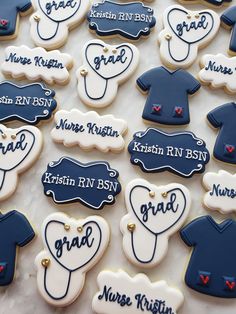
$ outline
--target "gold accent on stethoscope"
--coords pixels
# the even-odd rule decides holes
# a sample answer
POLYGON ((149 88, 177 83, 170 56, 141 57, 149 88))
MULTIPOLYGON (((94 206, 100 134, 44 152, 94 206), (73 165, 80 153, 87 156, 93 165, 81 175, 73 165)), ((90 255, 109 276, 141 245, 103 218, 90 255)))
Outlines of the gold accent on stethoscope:
POLYGON ((134 231, 136 227, 137 226, 133 223, 129 223, 127 226, 128 231, 133 232, 134 232, 134 231))

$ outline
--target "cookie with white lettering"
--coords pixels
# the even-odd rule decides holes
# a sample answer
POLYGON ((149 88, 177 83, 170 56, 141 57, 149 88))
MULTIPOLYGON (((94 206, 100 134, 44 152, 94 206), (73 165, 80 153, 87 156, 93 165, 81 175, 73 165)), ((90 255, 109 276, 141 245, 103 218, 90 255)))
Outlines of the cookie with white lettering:
POLYGON ((180 184, 174 183, 158 187, 142 179, 135 179, 128 184, 125 191, 125 201, 128 214, 123 217, 120 223, 120 228, 123 235, 123 249, 126 256, 131 262, 140 267, 153 267, 161 262, 167 253, 169 237, 175 233, 180 229, 187 217, 191 206, 191 198, 189 190, 184 186, 180 184))
POLYGON ((169 7, 164 11, 163 18, 164 29, 159 33, 160 53, 162 61, 165 65, 175 69, 178 68, 188 68, 197 58, 198 54, 198 50, 208 45, 212 39, 216 36, 220 26, 220 19, 217 13, 212 10, 190 11, 179 5, 174 5, 169 7))
POLYGON ((24 122, 28 124, 35 125, 42 121, 48 120, 52 117, 53 113, 57 106, 57 103, 54 97, 55 93, 53 90, 49 89, 44 85, 39 83, 35 83, 26 85, 16 85, 11 82, 5 81, 0 84, 0 123, 14 121, 16 120, 24 122))
POLYGON ((3 125, 0 125, 0 199, 1 201, 7 198, 14 193, 17 186, 18 180, 18 175, 26 170, 31 167, 36 160, 40 153, 42 148, 43 142, 41 131, 37 128, 33 126, 23 126, 19 128, 12 129, 8 128, 3 125))
POLYGON ((1 0, 0 5, 1 5, 0 22, 0 40, 11 40, 17 37, 19 28, 19 24, 20 16, 25 16, 29 14, 33 9, 31 0, 10 0, 12 1, 5 0, 1 0))
POLYGON ((79 25, 83 21, 90 6, 90 2, 85 0, 68 0, 62 1, 58 0, 54 1, 42 0, 36 0, 35 3, 37 10, 30 18, 31 28, 30 32, 33 40, 36 45, 42 47, 46 49, 56 49, 62 46, 66 43, 69 33, 69 31, 73 29, 79 25))
POLYGON ((101 3, 97 3, 93 5, 89 13, 87 18, 89 23, 89 28, 99 36, 104 37, 118 36, 126 38, 130 40, 137 40, 143 37, 147 37, 156 23, 156 19, 153 15, 153 10, 151 7, 145 6, 140 2, 117 3, 105 0, 101 3))
POLYGON ((131 156, 131 163, 141 168, 143 172, 153 173, 167 171, 186 178, 192 177, 196 173, 203 173, 205 170, 205 165, 210 161, 210 155, 205 143, 202 139, 198 138, 191 132, 186 132, 166 133, 154 128, 149 128, 145 131, 141 131, 134 134, 133 139, 128 146, 128 150, 131 156))
POLYGON ((100 272, 97 279, 99 288, 99 292, 94 296, 92 304, 93 311, 99 314, 130 314, 139 313, 148 314, 153 313, 157 314, 162 313, 177 314, 178 310, 184 301, 184 296, 178 289, 169 287, 164 280, 152 283, 146 275, 141 273, 138 274, 131 278, 126 272, 119 270, 118 272, 104 271, 100 272))
POLYGON ((63 143, 65 146, 70 147, 78 145, 85 150, 90 150, 95 148, 103 152, 113 151, 114 152, 119 152, 124 149, 125 143, 123 137, 127 130, 127 122, 121 119, 117 119, 112 115, 107 115, 101 116, 94 111, 83 113, 77 109, 72 109, 71 111, 61 110, 56 113, 54 118, 56 125, 51 132, 52 139, 58 143, 63 143))
POLYGON ((80 99, 87 105, 92 107, 99 108, 107 106, 113 102, 117 94, 118 86, 130 77, 138 66, 139 56, 139 51, 134 45, 127 43, 120 44, 116 46, 107 45, 102 40, 91 40, 85 44, 82 51, 83 65, 77 70, 78 86, 78 91, 80 99))
POLYGON ((208 54, 203 56, 200 62, 201 70, 198 75, 200 80, 202 84, 208 85, 214 89, 223 88, 226 93, 232 94, 236 94, 236 57, 228 57, 222 54, 212 55, 208 54))
POLYGON ((212 210, 219 210, 223 214, 227 214, 236 211, 236 174, 232 174, 228 172, 223 170, 219 170, 218 173, 208 172, 203 177, 203 185, 207 191, 207 192, 204 196, 203 202, 206 207, 212 210))
POLYGON ((85 283, 86 274, 102 257, 108 245, 110 236, 110 232, 108 224, 102 217, 96 216, 91 216, 84 219, 77 220, 62 213, 53 213, 46 218, 42 225, 42 238, 45 249, 36 256, 35 263, 37 270, 37 284, 40 294, 49 304, 60 307, 68 305, 75 301, 80 294, 85 283))
POLYGON ((44 192, 46 196, 51 196, 56 204, 61 204, 79 202, 86 206, 95 210, 101 209, 106 205, 110 205, 114 203, 116 199, 115 198, 121 191, 121 186, 118 180, 119 172, 113 169, 112 169, 108 163, 104 161, 97 161, 84 164, 74 159, 67 157, 62 157, 60 160, 49 163, 46 171, 42 177, 42 183, 44 187, 44 192))
POLYGON ((185 4, 204 4, 210 7, 217 8, 221 8, 223 6, 227 6, 233 1, 231 0, 179 0, 180 3, 185 4))
POLYGON ((29 48, 23 45, 18 47, 14 46, 10 46, 5 49, 5 59, 1 66, 1 69, 4 75, 9 76, 16 79, 21 79, 26 78, 30 81, 42 80, 49 84, 55 84, 66 85, 69 81, 69 74, 68 70, 73 66, 73 60, 70 55, 65 53, 61 53, 59 50, 55 50, 48 52, 43 48, 39 47, 35 48, 29 48))

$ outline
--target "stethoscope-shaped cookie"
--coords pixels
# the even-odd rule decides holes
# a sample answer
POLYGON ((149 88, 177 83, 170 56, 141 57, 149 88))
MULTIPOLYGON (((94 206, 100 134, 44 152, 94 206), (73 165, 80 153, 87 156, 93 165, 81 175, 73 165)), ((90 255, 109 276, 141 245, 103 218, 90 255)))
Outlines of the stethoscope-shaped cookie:
POLYGON ((106 45, 102 40, 92 40, 87 42, 83 48, 82 54, 83 58, 83 65, 77 70, 78 86, 78 92, 81 99, 84 103, 90 106, 99 108, 107 106, 115 99, 119 85, 129 78, 137 67, 139 58, 139 51, 134 45, 125 43, 115 46, 106 45))
POLYGON ((14 129, 8 128, 3 125, 0 125, 0 200, 3 200, 7 198, 15 191, 17 184, 18 179, 18 175, 28 169, 35 161, 40 153, 42 148, 43 142, 41 131, 37 128, 33 126, 25 126, 18 128, 14 129))
POLYGON ((76 220, 62 213, 53 213, 46 218, 42 226, 42 236, 45 249, 37 255, 35 262, 37 269, 37 280, 39 292, 47 302, 55 306, 66 306, 73 302, 79 295, 84 285, 86 272, 94 266, 101 258, 109 242, 109 226, 103 218, 96 216, 91 216, 81 220, 76 220))
POLYGON ((31 34, 32 38, 36 45, 43 47, 47 49, 53 49, 58 48, 66 42, 68 35, 70 29, 78 25, 82 21, 86 14, 89 8, 89 1, 81 0, 59 1, 56 2, 54 1, 49 2, 48 0, 37 0, 36 3, 37 7, 37 11, 32 15, 30 19, 31 27, 31 34))
POLYGON ((195 11, 190 11, 179 5, 173 5, 166 9, 163 15, 163 19, 164 29, 159 33, 160 50, 161 58, 165 65, 175 68, 181 67, 185 68, 189 66, 197 59, 198 49, 207 45, 215 36, 220 26, 220 18, 213 10, 195 11))
POLYGON ((191 203, 191 199, 189 191, 186 187, 180 184, 174 183, 158 187, 149 183, 148 181, 141 179, 135 179, 128 184, 125 193, 125 200, 128 214, 122 218, 120 225, 123 236, 123 249, 128 259, 136 265, 144 267, 152 267, 159 263, 164 257, 168 248, 168 238, 174 233, 179 230, 187 217, 191 203))

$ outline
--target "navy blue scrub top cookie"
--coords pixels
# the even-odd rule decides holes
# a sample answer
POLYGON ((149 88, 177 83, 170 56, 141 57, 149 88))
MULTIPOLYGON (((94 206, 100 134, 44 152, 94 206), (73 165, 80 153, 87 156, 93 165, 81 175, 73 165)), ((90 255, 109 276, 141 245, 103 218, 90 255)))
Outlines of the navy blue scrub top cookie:
POLYGON ((30 0, 1 0, 0 3, 1 7, 0 14, 0 40, 2 36, 3 37, 13 36, 16 32, 17 24, 18 14, 22 13, 23 14, 32 8, 32 4, 30 0))
POLYGON ((189 73, 181 69, 172 72, 164 67, 157 67, 146 72, 137 79, 137 84, 141 91, 149 93, 144 109, 142 117, 143 119, 167 125, 184 125, 190 123, 189 109, 188 96, 197 92, 202 85, 189 73))
POLYGON ((23 214, 15 210, 14 210, 4 214, 0 214, 0 286, 9 285, 12 281, 14 276, 16 257, 16 252, 17 246, 22 247, 29 243, 35 236, 34 230, 32 228, 29 222, 23 214))
POLYGON ((221 16, 221 22, 228 27, 229 27, 232 29, 231 38, 230 42, 229 49, 231 53, 236 54, 236 6, 235 6, 228 8, 221 16))
POLYGON ((219 224, 210 216, 202 216, 202 217, 195 219, 182 229, 180 233, 182 239, 188 247, 193 247, 193 251, 190 260, 185 276, 185 283, 191 288, 201 293, 213 296, 225 298, 236 298, 236 248, 234 239, 236 238, 236 223, 234 220, 228 219, 219 224))
POLYGON ((105 2, 93 4, 87 18, 89 22, 89 28, 94 31, 100 36, 110 36, 119 35, 128 39, 133 40, 138 40, 142 36, 149 36, 151 29, 156 25, 156 20, 153 14, 153 9, 147 6, 145 6, 140 2, 121 3, 117 3, 110 1, 103 1, 105 2))
POLYGON ((220 128, 220 131, 215 143, 214 150, 213 154, 215 158, 221 161, 228 163, 236 164, 236 129, 235 125, 236 113, 236 103, 232 102, 233 103, 228 103, 220 106, 214 109, 209 113, 208 112, 207 118, 211 125, 215 128, 220 128))

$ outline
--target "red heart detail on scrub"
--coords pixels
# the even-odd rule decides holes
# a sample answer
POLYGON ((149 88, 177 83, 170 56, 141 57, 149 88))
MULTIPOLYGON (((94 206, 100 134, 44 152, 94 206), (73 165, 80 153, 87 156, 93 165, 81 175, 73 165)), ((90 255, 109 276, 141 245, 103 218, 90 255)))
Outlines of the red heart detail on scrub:
POLYGON ((1 265, 0 268, 0 273, 4 270, 4 266, 1 265))
POLYGON ((200 277, 204 285, 206 285, 209 281, 210 277, 209 279, 209 276, 200 275, 200 277))
POLYGON ((160 112, 161 110, 161 106, 159 105, 155 106, 153 106, 153 110, 156 112, 160 112))
POLYGON ((229 153, 233 153, 235 149, 235 147, 233 146, 226 146, 226 149, 229 153))
POLYGON ((176 107, 175 110, 176 114, 180 115, 184 112, 183 111, 182 107, 176 107))
POLYGON ((0 21, 1 25, 6 26, 8 24, 8 20, 6 20, 4 19, 0 21))
POLYGON ((235 284, 234 280, 233 282, 231 282, 227 280, 226 283, 226 284, 230 290, 233 290, 234 289, 236 284, 235 284))

